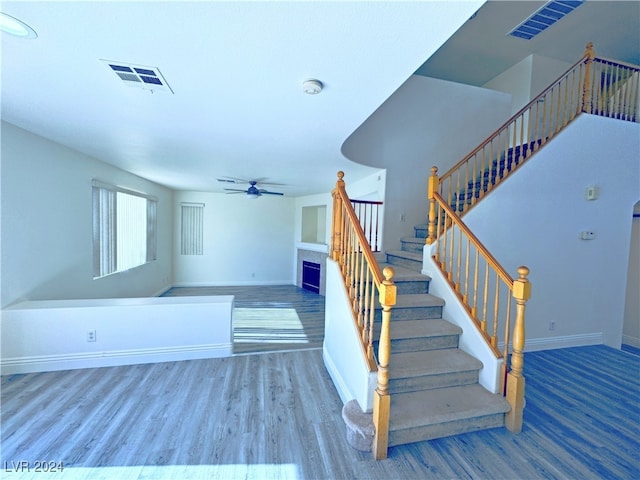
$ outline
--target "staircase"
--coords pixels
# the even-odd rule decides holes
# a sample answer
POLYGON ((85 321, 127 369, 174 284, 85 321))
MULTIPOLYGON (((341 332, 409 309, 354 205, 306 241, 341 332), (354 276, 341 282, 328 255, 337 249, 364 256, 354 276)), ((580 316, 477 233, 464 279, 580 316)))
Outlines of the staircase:
POLYGON ((380 267, 391 265, 395 271, 394 280, 397 287, 397 302, 393 310, 391 326, 391 349, 389 390, 392 396, 389 426, 389 446, 393 446, 459 434, 484 429, 504 426, 504 415, 509 409, 509 405, 502 395, 491 394, 478 383, 478 374, 482 366, 480 362, 457 347, 461 329, 442 318, 444 300, 429 294, 429 277, 421 274, 422 264, 422 248, 425 242, 427 225, 415 226, 415 237, 406 237, 401 240, 402 250, 386 251, 387 262, 380 267))
MULTIPOLYGON (((596 57, 590 42, 583 56, 564 74, 526 105, 468 155, 442 175, 433 166, 427 185, 429 237, 434 264, 446 283, 438 286, 455 294, 472 317, 461 319, 484 338, 484 345, 494 357, 484 356, 492 370, 500 368, 502 395, 491 394, 479 384, 480 362, 458 348, 461 329, 442 318, 444 301, 428 293, 430 279, 421 275, 427 225, 417 226, 415 236, 402 238, 400 250, 386 251, 383 265, 373 252, 346 192, 343 172, 339 172, 333 195, 332 253, 356 330, 358 348, 354 355, 367 374, 351 382, 355 388, 376 386, 371 399, 360 393, 360 400, 373 410, 373 451, 376 459, 386 459, 387 447, 501 426, 514 433, 521 432, 525 399, 524 354, 526 302, 532 297, 527 266, 517 267, 517 278, 512 277, 471 231, 462 218, 465 212, 503 181, 579 115, 585 113, 638 122, 640 67, 596 57), (383 306, 372 316, 374 301, 383 306), (375 386, 371 375, 375 371, 375 386)), ((343 358, 342 342, 337 341, 327 349, 328 359, 335 350, 336 357, 343 358)), ((341 365, 345 372, 352 373, 345 360, 341 365)))
MULTIPOLYGON (((476 201, 491 188, 508 175, 518 166, 536 149, 543 143, 541 139, 536 141, 509 148, 506 153, 502 155, 500 159, 493 159, 490 167, 486 167, 476 178, 468 181, 466 185, 461 187, 458 191, 453 193, 450 206, 455 211, 461 213, 465 210, 464 205, 471 206, 474 196, 476 201)), ((426 231, 427 225, 423 225, 424 228, 426 231)))

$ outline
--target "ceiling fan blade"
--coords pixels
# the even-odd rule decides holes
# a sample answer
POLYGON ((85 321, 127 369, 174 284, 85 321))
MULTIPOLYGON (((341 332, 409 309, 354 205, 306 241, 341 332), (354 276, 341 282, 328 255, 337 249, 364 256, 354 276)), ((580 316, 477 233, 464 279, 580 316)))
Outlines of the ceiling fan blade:
POLYGON ((225 181, 229 183, 241 184, 242 183, 250 183, 250 181, 248 180, 238 178, 234 177, 222 176, 223 177, 218 177, 218 181, 225 181))
POLYGON ((231 194, 234 193, 246 193, 246 190, 234 189, 225 188, 224 190, 231 194))
POLYGON ((273 195, 277 195, 281 196, 285 194, 277 192, 272 192, 264 190, 260 190, 260 194, 273 195))

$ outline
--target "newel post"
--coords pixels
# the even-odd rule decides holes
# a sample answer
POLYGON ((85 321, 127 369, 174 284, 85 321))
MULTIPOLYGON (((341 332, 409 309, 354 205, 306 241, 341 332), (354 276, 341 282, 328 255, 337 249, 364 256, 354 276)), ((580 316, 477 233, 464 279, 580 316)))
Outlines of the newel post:
POLYGON ((345 183, 343 179, 344 175, 344 171, 340 171, 337 173, 338 179, 336 182, 336 186, 332 193, 333 199, 332 231, 331 236, 332 242, 331 251, 332 259, 341 265, 340 256, 343 225, 342 214, 342 202, 343 200, 339 191, 340 187, 344 189, 345 183))
POLYGON ((525 379, 523 372, 525 337, 525 309, 526 303, 531 295, 531 285, 526 277, 529 273, 529 268, 522 266, 517 269, 519 278, 514 280, 513 289, 513 294, 516 304, 516 313, 515 324, 513 332, 512 343, 511 369, 507 375, 506 392, 506 399, 509 403, 512 409, 506 414, 505 421, 507 429, 513 433, 518 433, 522 430, 524 403, 525 405, 525 379))
POLYGON ((379 287, 379 296, 382 309, 382 323, 378 351, 377 387, 374 392, 373 419, 375 430, 373 446, 373 452, 377 460, 387 458, 390 409, 391 398, 388 390, 389 376, 389 363, 391 351, 390 332, 391 308, 396 302, 396 285, 391 281, 395 271, 390 267, 385 267, 383 271, 384 280, 379 287))
POLYGON ((585 73, 583 91, 583 102, 582 111, 587 113, 591 113, 592 109, 591 76, 591 68, 593 61, 595 57, 595 53, 593 49, 593 43, 589 42, 586 46, 584 57, 586 58, 585 63, 585 73))
POLYGON ((430 245, 434 243, 436 239, 436 204, 434 194, 438 191, 439 185, 439 179, 437 175, 438 168, 434 165, 431 169, 431 175, 428 180, 428 186, 427 197, 429 201, 428 228, 428 234, 426 240, 426 244, 430 245))

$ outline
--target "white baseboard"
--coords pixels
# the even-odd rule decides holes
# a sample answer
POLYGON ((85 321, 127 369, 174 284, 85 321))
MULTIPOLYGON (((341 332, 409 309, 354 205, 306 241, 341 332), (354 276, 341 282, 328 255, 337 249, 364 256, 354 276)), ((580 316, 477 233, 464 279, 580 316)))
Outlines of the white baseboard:
POLYGON ((340 397, 344 405, 349 401, 355 397, 349 392, 346 384, 341 376, 339 371, 326 348, 325 349, 323 344, 323 359, 327 370, 340 397))
POLYGON ((173 288, 173 285, 170 284, 166 286, 157 291, 150 296, 154 297, 159 297, 161 296, 172 288, 173 288))
POLYGON ((178 282, 173 284, 172 287, 217 287, 240 286, 272 286, 291 285, 295 285, 295 282, 291 281, 241 281, 232 283, 226 282, 178 282))
POLYGON ((640 348, 640 338, 635 337, 627 335, 623 335, 622 340, 622 344, 629 345, 638 348, 640 348))
POLYGON ((525 352, 537 351, 571 347, 595 345, 599 345, 604 343, 603 332, 597 333, 583 334, 531 339, 527 338, 525 344, 525 352))
POLYGON ((233 352, 233 345, 229 343, 214 345, 198 345, 179 347, 170 347, 98 352, 86 353, 9 358, 3 359, 0 363, 0 371, 2 375, 89 368, 129 365, 199 359, 229 357, 233 352))

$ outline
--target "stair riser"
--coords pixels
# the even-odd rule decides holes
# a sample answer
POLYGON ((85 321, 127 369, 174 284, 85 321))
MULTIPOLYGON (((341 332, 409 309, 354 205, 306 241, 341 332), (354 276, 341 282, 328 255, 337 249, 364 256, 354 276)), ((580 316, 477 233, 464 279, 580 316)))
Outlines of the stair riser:
MULTIPOLYGON (((395 283, 397 290, 397 295, 410 294, 423 294, 428 293, 429 287, 429 281, 399 281, 395 283)), ((355 288, 359 291, 360 282, 356 282, 356 286, 355 288)), ((363 286, 364 289, 364 283, 363 286)), ((377 298, 377 292, 376 295, 377 298)))
POLYGON ((435 350, 451 348, 458 348, 458 335, 449 335, 451 336, 446 336, 411 339, 402 339, 392 340, 391 345, 391 352, 396 353, 400 353, 420 351, 435 350))
MULTIPOLYGON (((407 378, 391 378, 389 381, 389 392, 392 394, 427 390, 432 389, 456 386, 470 385, 478 382, 478 370, 466 371, 433 375, 429 375, 407 378)), ((390 360, 393 361, 393 355, 390 360)))
POLYGON ((422 238, 426 239, 427 237, 428 231, 426 225, 423 229, 423 227, 414 227, 415 235, 418 238, 422 238))
POLYGON ((387 255, 387 263, 404 267, 414 271, 421 272, 422 270, 422 262, 404 258, 398 257, 391 255, 387 255))
POLYGON ((412 252, 421 253, 423 252, 424 244, 424 243, 409 242, 405 241, 401 241, 401 249, 404 251, 408 251, 412 252))
MULTIPOLYGON (((398 307, 394 307, 391 312, 392 320, 408 320, 437 319, 442 318, 442 306, 427 306, 425 307, 410 307, 406 308, 398 307)), ((374 322, 380 322, 382 317, 381 316, 382 312, 380 308, 376 308, 375 317, 374 322)))
POLYGON ((429 281, 402 281, 400 282, 396 282, 395 284, 397 288, 397 295, 408 294, 419 294, 428 293, 429 289, 429 281))
POLYGON ((389 447, 393 446, 446 437, 476 431, 504 426, 504 414, 497 414, 478 417, 437 424, 406 429, 395 432, 390 424, 389 441, 389 447))

